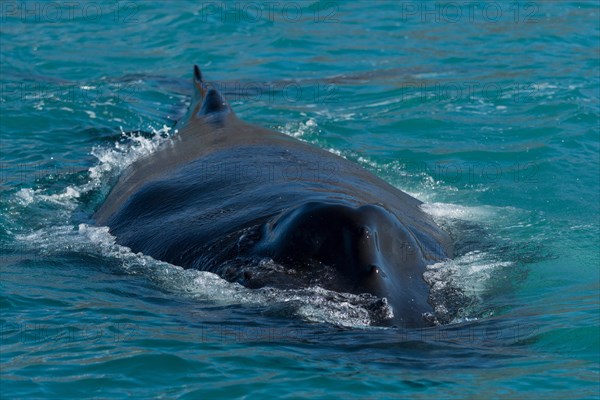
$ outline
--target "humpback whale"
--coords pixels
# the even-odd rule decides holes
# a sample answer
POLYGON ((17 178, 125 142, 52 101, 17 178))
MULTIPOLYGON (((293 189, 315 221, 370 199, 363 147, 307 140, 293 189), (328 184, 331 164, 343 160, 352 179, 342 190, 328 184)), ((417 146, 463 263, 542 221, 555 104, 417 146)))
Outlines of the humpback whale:
POLYGON ((183 267, 209 271, 250 288, 271 287, 288 289, 319 285, 326 289, 355 294, 368 293, 386 300, 394 314, 388 324, 417 327, 430 325, 433 309, 429 301, 429 287, 423 277, 426 265, 452 257, 452 241, 420 207, 422 202, 396 188, 353 162, 284 134, 247 123, 239 119, 218 89, 205 81, 199 68, 194 65, 192 101, 186 116, 176 124, 177 132, 154 153, 133 163, 123 173, 93 217, 96 224, 108 226, 118 243, 157 259, 183 267))

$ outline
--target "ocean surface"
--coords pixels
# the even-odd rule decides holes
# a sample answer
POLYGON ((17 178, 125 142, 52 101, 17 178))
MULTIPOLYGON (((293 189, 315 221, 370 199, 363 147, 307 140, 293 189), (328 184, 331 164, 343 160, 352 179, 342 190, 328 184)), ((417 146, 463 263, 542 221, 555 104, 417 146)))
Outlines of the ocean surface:
POLYGON ((297 1, 261 2, 144 1, 70 2, 1 1, 0 6, 0 251, 0 397, 4 398, 286 398, 495 398, 594 399, 599 397, 600 362, 599 259, 600 4, 594 1, 472 2, 297 1), (442 323, 426 330, 372 327, 368 309, 355 297, 314 287, 302 290, 249 290, 206 272, 187 271, 118 246, 106 228, 94 226, 91 216, 126 167, 176 134, 173 123, 184 114, 190 99, 193 63, 221 89, 240 118, 285 133, 351 160, 426 203, 422 206, 456 239, 456 258, 429 266, 424 278, 431 286, 431 300, 442 323))

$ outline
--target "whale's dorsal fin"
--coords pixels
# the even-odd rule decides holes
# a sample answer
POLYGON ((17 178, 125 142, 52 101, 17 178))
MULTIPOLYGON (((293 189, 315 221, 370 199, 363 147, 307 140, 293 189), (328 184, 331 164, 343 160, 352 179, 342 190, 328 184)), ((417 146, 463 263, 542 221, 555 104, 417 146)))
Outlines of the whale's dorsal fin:
POLYGON ((200 68, 196 65, 193 66, 193 90, 191 103, 187 112, 186 116, 177 123, 178 128, 184 127, 194 120, 204 121, 218 125, 224 123, 226 115, 232 115, 233 111, 227 101, 220 93, 216 85, 204 81, 200 68))
POLYGON ((191 106, 195 110, 194 114, 200 117, 225 112, 230 112, 232 111, 228 103, 215 86, 204 82, 200 68, 196 65, 194 65, 193 76, 194 93, 191 106))

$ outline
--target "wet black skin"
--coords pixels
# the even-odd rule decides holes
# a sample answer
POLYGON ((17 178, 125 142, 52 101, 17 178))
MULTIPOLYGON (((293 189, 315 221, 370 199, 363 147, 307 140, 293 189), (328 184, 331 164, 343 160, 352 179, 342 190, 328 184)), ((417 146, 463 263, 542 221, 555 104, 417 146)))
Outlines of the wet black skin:
POLYGON ((203 81, 199 69, 194 67, 194 93, 188 114, 177 126, 179 132, 155 153, 132 164, 122 176, 94 216, 97 224, 107 225, 119 244, 179 266, 210 271, 252 288, 267 286, 285 288, 317 285, 340 292, 367 293, 387 298, 395 317, 388 323, 411 327, 428 325, 423 315, 434 311, 428 302, 429 288, 423 278, 426 265, 453 256, 449 237, 419 208, 420 201, 404 193, 350 161, 280 133, 246 123, 237 118, 221 94, 203 81), (272 259, 283 268, 275 270, 263 268, 259 260, 272 259))

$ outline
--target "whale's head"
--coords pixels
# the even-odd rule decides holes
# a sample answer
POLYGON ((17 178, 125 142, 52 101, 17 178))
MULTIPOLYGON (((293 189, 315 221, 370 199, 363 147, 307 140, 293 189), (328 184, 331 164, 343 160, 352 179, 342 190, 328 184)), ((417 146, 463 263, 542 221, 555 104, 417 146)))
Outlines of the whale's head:
POLYGON ((229 104, 214 84, 205 82, 200 69, 197 65, 194 65, 192 82, 193 86, 193 92, 190 106, 186 115, 178 124, 180 127, 189 123, 195 120, 206 121, 219 124, 227 115, 234 114, 229 104))
POLYGON ((335 272, 335 277, 326 284, 328 289, 358 294, 369 293, 387 299, 393 310, 394 316, 393 323, 405 326, 422 326, 427 324, 427 314, 433 311, 428 301, 429 288, 423 277, 425 258, 418 240, 398 217, 381 206, 372 204, 355 207, 351 205, 319 202, 311 202, 281 214, 265 226, 262 240, 256 249, 260 254, 268 256, 283 264, 287 263, 330 266, 335 272))

